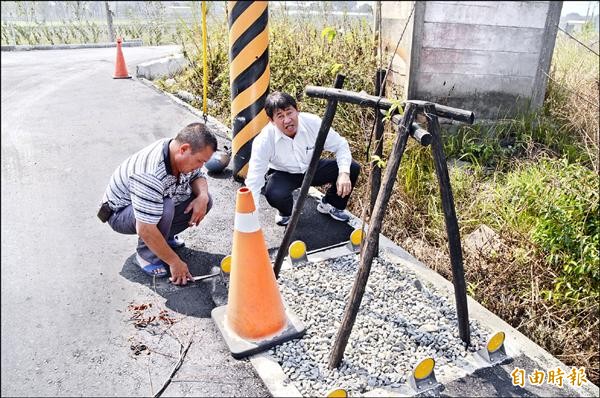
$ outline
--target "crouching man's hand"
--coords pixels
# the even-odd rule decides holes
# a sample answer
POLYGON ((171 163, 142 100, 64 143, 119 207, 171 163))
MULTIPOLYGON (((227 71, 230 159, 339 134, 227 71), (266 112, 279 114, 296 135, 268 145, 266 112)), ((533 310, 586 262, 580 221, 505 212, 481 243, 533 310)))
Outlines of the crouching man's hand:
POLYGON ((186 285, 188 281, 192 281, 193 277, 189 271, 187 264, 184 261, 180 260, 172 265, 169 265, 171 274, 171 276, 169 279, 173 284, 178 285, 186 285))
POLYGON ((202 220, 205 216, 207 212, 207 208, 209 200, 209 197, 207 193, 202 193, 189 203, 184 212, 186 214, 192 211, 192 215, 188 224, 190 226, 197 226, 202 220))
POLYGON ((138 234, 152 252, 165 263, 168 264, 171 272, 171 276, 170 281, 177 285, 186 284, 188 280, 193 280, 193 278, 189 271, 187 264, 183 261, 178 256, 169 246, 167 242, 155 224, 149 224, 137 221, 136 226, 138 234))
POLYGON ((338 196, 343 197, 344 197, 350 194, 352 190, 352 186, 349 173, 341 172, 340 172, 336 183, 337 191, 338 196))

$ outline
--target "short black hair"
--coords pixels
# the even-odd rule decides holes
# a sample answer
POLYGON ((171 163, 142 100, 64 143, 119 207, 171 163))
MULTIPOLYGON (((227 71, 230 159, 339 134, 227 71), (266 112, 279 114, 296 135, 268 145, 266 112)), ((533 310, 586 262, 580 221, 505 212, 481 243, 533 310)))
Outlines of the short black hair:
POLYGON ((267 114, 270 119, 273 119, 273 115, 277 109, 283 110, 291 106, 292 107, 297 110, 297 104, 295 99, 290 95, 284 92, 275 91, 270 94, 266 98, 264 107, 267 114))
POLYGON ((188 125, 179 132, 175 138, 175 140, 182 144, 188 143, 191 147, 192 153, 202 150, 207 146, 210 146, 213 150, 213 152, 217 150, 217 140, 215 136, 204 123, 196 122, 188 125))

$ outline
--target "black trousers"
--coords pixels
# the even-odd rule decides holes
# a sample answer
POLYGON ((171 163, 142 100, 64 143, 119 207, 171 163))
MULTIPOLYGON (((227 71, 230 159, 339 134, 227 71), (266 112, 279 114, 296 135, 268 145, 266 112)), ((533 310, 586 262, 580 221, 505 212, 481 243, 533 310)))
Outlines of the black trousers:
MULTIPOLYGON (((282 216, 290 216, 293 209, 293 191, 301 186, 305 173, 296 174, 270 169, 267 176, 267 181, 265 186, 262 191, 270 205, 278 210, 282 216)), ((326 192, 324 201, 339 209, 346 209, 350 194, 343 198, 337 195, 337 190, 336 183, 339 173, 337 162, 332 159, 321 159, 318 164, 311 186, 319 186, 331 183, 331 185, 326 192)), ((353 189, 358 178, 360 171, 360 165, 353 160, 350 169, 350 178, 353 189)))

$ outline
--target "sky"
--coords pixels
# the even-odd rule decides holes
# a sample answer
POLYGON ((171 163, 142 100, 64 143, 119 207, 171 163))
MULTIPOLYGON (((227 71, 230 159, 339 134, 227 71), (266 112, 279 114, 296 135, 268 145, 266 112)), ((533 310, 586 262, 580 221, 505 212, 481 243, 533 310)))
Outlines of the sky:
POLYGON ((589 5, 589 13, 591 16, 593 12, 594 15, 598 15, 598 1, 563 1, 563 5, 561 15, 563 16, 573 12, 580 14, 582 16, 586 16, 587 11, 589 5))

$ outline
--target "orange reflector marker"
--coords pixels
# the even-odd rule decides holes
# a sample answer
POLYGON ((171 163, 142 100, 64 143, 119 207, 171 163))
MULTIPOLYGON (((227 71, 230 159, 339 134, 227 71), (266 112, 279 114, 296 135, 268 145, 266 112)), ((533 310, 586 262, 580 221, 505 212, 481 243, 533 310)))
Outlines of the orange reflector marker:
POLYGON ((355 229, 350 235, 349 243, 350 247, 350 250, 354 252, 359 252, 361 247, 361 245, 364 239, 364 232, 363 230, 359 228, 360 229, 355 229))
POLYGON ((503 332, 498 332, 491 337, 487 344, 487 350, 490 352, 495 352, 501 348, 504 342, 505 338, 505 333, 503 332))
POLYGON ((503 362, 508 359, 505 349, 504 345, 505 337, 505 333, 501 331, 491 336, 487 343, 485 347, 478 351, 477 354, 487 361, 493 364, 498 364, 503 362))
POLYGON ((428 357, 419 362, 413 370, 411 374, 409 379, 409 383, 413 389, 420 393, 424 391, 434 389, 440 386, 435 377, 434 366, 435 368, 435 362, 433 358, 428 357))
POLYGON ((330 391, 326 394, 326 397, 331 398, 347 398, 348 396, 348 391, 342 388, 338 388, 330 391))
POLYGON ((426 378, 431 375, 435 366, 435 361, 431 358, 426 358, 418 364, 415 368, 413 372, 415 378, 419 380, 425 379, 426 378))
POLYGON ((222 272, 229 273, 231 272, 231 255, 225 256, 222 260, 220 264, 222 272))
POLYGON ((291 261, 293 265, 299 264, 308 261, 307 255, 306 244, 300 240, 295 240, 289 247, 289 254, 291 261))

